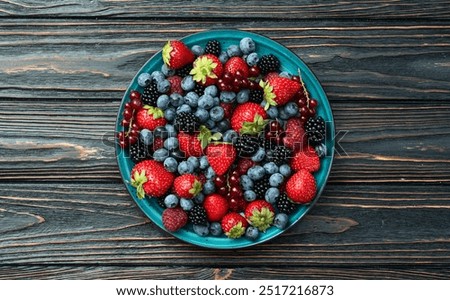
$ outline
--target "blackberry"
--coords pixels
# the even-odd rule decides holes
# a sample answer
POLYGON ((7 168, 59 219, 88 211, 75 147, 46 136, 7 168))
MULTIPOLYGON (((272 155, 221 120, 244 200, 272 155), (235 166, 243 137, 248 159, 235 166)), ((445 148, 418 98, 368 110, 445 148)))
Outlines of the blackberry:
POLYGON ((194 90, 193 90, 199 97, 203 95, 204 93, 205 87, 196 83, 195 86, 194 90))
POLYGON ((207 219, 206 210, 200 205, 195 205, 188 213, 188 217, 192 224, 197 225, 206 225, 207 223, 207 219))
POLYGON ((174 125, 178 130, 179 131, 189 133, 193 133, 198 130, 200 126, 200 122, 199 118, 192 113, 190 112, 182 112, 178 114, 177 115, 174 121, 174 125))
POLYGON ((137 163, 148 158, 150 158, 150 153, 148 147, 142 142, 138 140, 138 141, 129 147, 129 153, 131 160, 135 163, 137 163))
POLYGON ((268 54, 270 55, 263 55, 258 62, 257 66, 259 67, 261 74, 265 75, 271 72, 276 72, 279 70, 280 66, 280 62, 277 57, 272 54, 268 54))
POLYGON ((305 127, 306 134, 311 145, 315 146, 320 144, 325 138, 325 132, 326 128, 325 126, 325 122, 321 116, 317 116, 319 117, 312 117, 306 122, 305 127))
POLYGON ((264 199, 266 191, 271 187, 269 181, 270 175, 266 175, 261 179, 259 180, 254 182, 254 184, 253 191, 255 192, 257 199, 264 199))
POLYGON ((142 94, 141 99, 143 104, 145 105, 156 106, 156 103, 158 98, 161 94, 157 91, 157 84, 155 80, 152 80, 150 84, 146 87, 145 88, 142 94))
POLYGON ((269 160, 274 162, 275 164, 280 165, 287 163, 292 153, 287 147, 283 146, 276 146, 272 151, 270 156, 269 154, 269 160))
POLYGON ((249 97, 249 101, 251 102, 258 103, 258 104, 262 102, 263 101, 263 97, 264 93, 262 89, 253 89, 255 90, 250 90, 249 97))
POLYGON ((278 210, 279 213, 283 213, 288 214, 292 213, 297 207, 297 205, 290 201, 285 193, 282 194, 276 198, 276 206, 278 210))
POLYGON ((258 138, 253 136, 247 135, 243 135, 239 136, 235 141, 234 145, 236 149, 237 153, 240 157, 245 157, 247 158, 252 156, 256 153, 259 148, 260 143, 258 138))
POLYGON ((177 75, 183 78, 189 75, 190 71, 192 70, 193 66, 192 64, 189 64, 181 68, 176 70, 176 75, 177 75))
POLYGON ((216 40, 211 40, 209 41, 208 41, 205 47, 204 52, 206 54, 212 54, 218 57, 219 56, 221 51, 220 42, 216 40))
POLYGON ((157 200, 158 205, 162 208, 164 209, 167 208, 164 202, 164 200, 165 196, 161 196, 163 197, 158 197, 156 198, 157 200))

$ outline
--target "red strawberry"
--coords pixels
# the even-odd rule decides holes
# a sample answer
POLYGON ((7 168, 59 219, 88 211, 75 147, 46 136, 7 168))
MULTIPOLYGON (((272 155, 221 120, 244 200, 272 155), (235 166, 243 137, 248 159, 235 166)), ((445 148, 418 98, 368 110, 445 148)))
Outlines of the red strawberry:
POLYGON ((206 154, 210 165, 216 174, 220 176, 226 173, 235 160, 237 153, 233 145, 226 143, 215 143, 209 145, 206 150, 206 154))
POLYGON ((264 128, 267 123, 267 115, 264 109, 258 104, 251 102, 246 103, 237 105, 231 118, 231 123, 232 129, 239 133, 244 134, 258 134, 264 128))
POLYGON ((178 69, 183 67, 193 62, 195 58, 194 54, 191 51, 183 42, 177 40, 167 41, 162 50, 162 57, 165 64, 172 69, 178 69))
POLYGON ((227 73, 234 75, 239 71, 241 77, 246 78, 249 76, 249 69, 247 63, 240 57, 231 57, 225 64, 224 68, 224 72, 227 73))
POLYGON ((277 76, 278 77, 272 76, 266 81, 261 81, 260 84, 264 91, 264 99, 266 102, 265 108, 266 110, 271 106, 284 105, 290 100, 300 91, 301 87, 300 83, 296 81, 292 80, 288 78, 277 76))
POLYGON ((237 169, 239 173, 239 174, 243 175, 247 173, 248 169, 249 169, 255 165, 256 163, 250 159, 248 158, 242 158, 238 161, 237 165, 237 169))
POLYGON ((136 121, 139 127, 143 129, 147 129, 152 131, 157 127, 166 125, 167 121, 164 117, 164 113, 161 109, 154 107, 146 105, 141 109, 137 112, 136 119, 136 121))
POLYGON ((188 218, 188 216, 186 212, 180 207, 177 207, 173 208, 167 208, 163 211, 162 216, 162 221, 164 226, 168 231, 173 232, 177 231, 187 224, 188 218))
POLYGON ((153 197, 158 197, 162 196, 169 190, 172 185, 174 179, 174 175, 166 170, 162 164, 156 161, 152 160, 145 160, 135 165, 131 172, 131 185, 137 189, 137 198, 142 199, 147 195, 153 197))
POLYGON ((210 54, 206 54, 201 56, 200 56, 195 60, 193 64, 193 68, 190 72, 196 82, 204 86, 208 86, 216 83, 218 79, 222 77, 223 70, 223 66, 218 57, 214 55, 210 54))
POLYGON ((308 147, 302 151, 299 151, 295 153, 291 161, 291 167, 294 171, 298 171, 303 169, 310 172, 314 172, 319 170, 320 166, 320 160, 315 150, 311 147, 308 147))
POLYGON ((222 218, 221 225, 223 231, 229 238, 233 238, 233 239, 241 237, 245 233, 247 226, 248 228, 248 223, 247 221, 243 216, 236 212, 230 212, 227 214, 222 218))
POLYGON ((200 132, 193 135, 182 132, 179 133, 178 137, 180 150, 184 152, 188 157, 193 156, 198 157, 204 155, 204 148, 213 140, 218 140, 222 137, 220 133, 216 133, 212 134, 209 129, 202 125, 200 127, 200 132))
POLYGON ((153 144, 153 151, 155 151, 163 147, 164 141, 162 138, 158 137, 156 137, 155 139, 154 137, 153 144))
POLYGON ((251 225, 255 227, 259 230, 263 232, 269 228, 273 222, 275 212, 274 208, 271 204, 264 200, 254 200, 248 204, 245 210, 245 216, 251 225))
POLYGON ((190 199, 194 197, 200 193, 202 189, 202 184, 197 176, 196 176, 192 174, 183 174, 183 175, 176 177, 173 183, 174 191, 179 197, 190 199))
POLYGON ((170 87, 169 95, 175 93, 182 95, 184 95, 184 92, 181 86, 181 83, 182 79, 180 76, 176 75, 175 75, 167 78, 167 79, 170 83, 171 84, 170 87))
POLYGON ((291 118, 286 122, 285 129, 285 135, 283 138, 283 144, 287 147, 294 151, 298 151, 304 148, 304 145, 307 140, 307 136, 306 135, 300 119, 296 118, 291 118))
POLYGON ((269 81, 268 80, 273 78, 276 77, 280 77, 279 74, 280 73, 275 72, 271 72, 267 74, 264 78, 265 81, 269 81))
POLYGON ((286 193, 289 198, 292 201, 296 203, 303 204, 308 203, 313 200, 316 193, 316 184, 314 176, 309 172, 305 170, 301 170, 296 173, 292 175, 286 183, 285 190, 286 193))
POLYGON ((206 196, 203 203, 203 206, 206 212, 207 218, 209 222, 219 222, 228 211, 229 206, 228 205, 228 201, 223 197, 217 194, 213 194, 206 196))

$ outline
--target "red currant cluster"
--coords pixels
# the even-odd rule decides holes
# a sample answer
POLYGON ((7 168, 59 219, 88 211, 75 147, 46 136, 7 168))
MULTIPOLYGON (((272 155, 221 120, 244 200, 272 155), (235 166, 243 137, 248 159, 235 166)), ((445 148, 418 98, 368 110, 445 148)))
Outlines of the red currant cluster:
POLYGON ((303 87, 303 89, 299 91, 294 100, 297 104, 299 108, 300 114, 300 119, 302 123, 306 123, 307 122, 309 118, 314 117, 316 113, 316 108, 318 104, 317 100, 309 98, 309 94, 307 90, 306 91, 305 85, 300 76, 294 76, 293 75, 292 80, 299 82, 303 87))
POLYGON ((268 125, 266 128, 265 137, 266 141, 268 141, 273 145, 280 145, 282 144, 282 140, 285 134, 283 126, 277 121, 276 120, 272 120, 268 125))
POLYGON ((138 141, 139 137, 139 133, 140 129, 137 124, 133 122, 136 112, 142 107, 141 94, 136 91, 132 91, 129 96, 130 100, 129 102, 125 103, 123 113, 123 117, 121 123, 124 129, 124 130, 117 133, 118 141, 119 139, 119 144, 121 148, 126 148, 127 146, 132 145, 138 141))
POLYGON ((229 91, 238 92, 243 89, 256 89, 260 88, 258 82, 248 79, 251 78, 255 78, 259 76, 260 72, 259 68, 257 66, 249 67, 248 78, 239 70, 234 74, 228 73, 224 73, 224 75, 218 80, 217 84, 218 88, 222 91, 229 91))

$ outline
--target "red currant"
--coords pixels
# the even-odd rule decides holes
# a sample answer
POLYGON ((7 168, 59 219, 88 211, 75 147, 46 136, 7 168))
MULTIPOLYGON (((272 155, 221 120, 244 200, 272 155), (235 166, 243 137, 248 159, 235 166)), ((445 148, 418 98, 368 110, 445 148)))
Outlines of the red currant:
POLYGON ((232 74, 229 73, 225 73, 222 78, 225 83, 231 83, 233 80, 233 78, 232 74))
POLYGON ((310 99, 309 103, 309 107, 312 108, 316 108, 318 104, 317 100, 313 99, 310 99))
POLYGON ((260 73, 260 71, 258 67, 257 66, 253 66, 249 68, 249 77, 257 77, 260 73))
POLYGON ((140 99, 132 99, 130 102, 131 107, 136 110, 140 109, 142 107, 142 103, 140 99))
POLYGON ((133 92, 132 90, 129 96, 130 100, 141 100, 141 94, 137 91, 133 90, 133 92))
POLYGON ((215 185, 220 188, 226 186, 226 181, 224 177, 222 176, 218 176, 213 180, 215 181, 215 185))
POLYGON ((133 110, 130 108, 126 108, 125 110, 124 108, 123 114, 123 118, 126 120, 130 120, 133 116, 133 110))
POLYGON ((300 83, 300 77, 298 76, 292 76, 291 80, 292 78, 292 80, 300 83))

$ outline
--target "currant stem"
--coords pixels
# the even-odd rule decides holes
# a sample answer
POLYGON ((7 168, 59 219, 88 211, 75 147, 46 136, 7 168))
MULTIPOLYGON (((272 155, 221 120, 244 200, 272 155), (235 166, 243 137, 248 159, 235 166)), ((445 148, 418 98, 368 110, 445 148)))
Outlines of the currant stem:
POLYGON ((303 79, 302 78, 301 71, 298 67, 298 74, 300 79, 301 85, 302 83, 303 90, 307 100, 307 107, 309 110, 310 99, 309 94, 304 83, 303 79))

